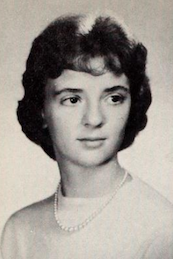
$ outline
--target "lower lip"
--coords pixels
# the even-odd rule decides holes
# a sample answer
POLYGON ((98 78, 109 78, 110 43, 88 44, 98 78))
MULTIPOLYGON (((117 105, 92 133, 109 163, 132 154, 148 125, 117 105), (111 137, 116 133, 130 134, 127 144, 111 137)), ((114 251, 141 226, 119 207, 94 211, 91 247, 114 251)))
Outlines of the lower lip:
POLYGON ((87 140, 82 140, 81 142, 86 148, 93 149, 101 147, 104 143, 105 140, 93 140, 95 141, 91 140, 93 141, 87 140))

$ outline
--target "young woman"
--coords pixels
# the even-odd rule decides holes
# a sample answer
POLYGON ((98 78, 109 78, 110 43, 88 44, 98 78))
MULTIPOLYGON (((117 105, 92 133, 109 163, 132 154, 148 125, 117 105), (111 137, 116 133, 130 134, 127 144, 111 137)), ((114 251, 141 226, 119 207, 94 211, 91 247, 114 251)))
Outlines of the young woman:
POLYGON ((60 174, 60 181, 56 193, 51 197, 23 209, 11 216, 4 229, 2 240, 2 253, 4 259, 15 258, 49 258, 53 259, 58 258, 68 259, 73 258, 96 258, 100 259, 107 258, 136 258, 169 259, 173 258, 173 210, 172 205, 148 185, 132 175, 119 164, 117 156, 118 152, 126 148, 132 144, 138 132, 145 128, 147 121, 146 113, 151 101, 151 96, 148 78, 145 71, 147 51, 143 45, 132 38, 116 19, 105 15, 99 16, 74 15, 61 17, 48 26, 34 41, 27 63, 26 70, 23 76, 23 83, 25 94, 19 105, 17 113, 23 131, 29 139, 41 146, 46 153, 58 163, 60 174))

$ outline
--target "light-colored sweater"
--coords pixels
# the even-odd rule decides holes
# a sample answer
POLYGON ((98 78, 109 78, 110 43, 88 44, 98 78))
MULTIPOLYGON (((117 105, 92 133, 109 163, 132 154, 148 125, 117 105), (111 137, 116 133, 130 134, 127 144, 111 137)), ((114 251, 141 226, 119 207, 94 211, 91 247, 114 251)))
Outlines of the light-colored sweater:
MULTIPOLYGON (((66 233, 59 228, 55 220, 53 210, 53 196, 47 199, 27 207, 14 214, 8 221, 4 229, 2 240, 2 253, 4 259, 101 259, 173 259, 173 207, 170 203, 154 190, 135 176, 133 180, 125 184, 118 192, 114 198, 110 203, 93 221, 80 231, 71 233, 66 233)), ((65 226, 66 225, 73 226, 81 222, 100 206, 108 197, 108 195, 98 198, 65 198, 61 195, 58 206, 58 214, 65 226)))

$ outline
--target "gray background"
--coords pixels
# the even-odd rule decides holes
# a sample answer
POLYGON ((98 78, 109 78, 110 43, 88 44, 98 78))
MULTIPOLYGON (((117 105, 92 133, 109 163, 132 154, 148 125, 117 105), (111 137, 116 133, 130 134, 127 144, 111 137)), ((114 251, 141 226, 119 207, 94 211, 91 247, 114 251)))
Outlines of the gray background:
POLYGON ((93 1, 89 0, 68 0, 48 0, 28 0, 1 0, 0 15, 0 64, 1 68, 0 83, 0 141, 1 145, 0 152, 0 202, 1 206, 0 229, 0 233, 5 222, 11 213, 29 204, 39 200, 53 193, 56 187, 59 177, 56 163, 47 157, 40 148, 30 142, 21 131, 20 126, 17 121, 15 112, 17 105, 17 101, 22 97, 23 93, 21 85, 21 76, 25 68, 25 62, 33 40, 47 24, 61 14, 69 12, 82 12, 108 9, 114 11, 124 19, 126 23, 142 42, 147 46, 149 54, 148 59, 148 72, 151 79, 151 83, 153 95, 153 102, 149 112, 149 122, 146 129, 137 138, 133 146, 120 154, 119 156, 123 165, 132 172, 142 178, 166 197, 173 202, 173 175, 172 171, 173 165, 173 80, 173 4, 172 0, 159 0, 155 1, 151 0, 97 0, 93 1))

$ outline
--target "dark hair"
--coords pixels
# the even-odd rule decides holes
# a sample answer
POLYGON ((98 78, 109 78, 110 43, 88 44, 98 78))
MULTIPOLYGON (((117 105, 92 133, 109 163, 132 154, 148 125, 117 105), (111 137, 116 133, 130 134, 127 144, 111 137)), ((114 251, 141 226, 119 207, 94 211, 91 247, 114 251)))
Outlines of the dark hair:
POLYGON ((145 71, 146 63, 147 50, 142 44, 137 42, 127 34, 127 33, 115 19, 108 16, 99 16, 93 19, 92 25, 89 30, 86 25, 88 23, 87 16, 74 15, 76 16, 70 16, 60 17, 48 26, 34 41, 26 65, 26 70, 23 75, 23 85, 25 90, 25 94, 23 98, 19 103, 17 114, 23 131, 30 140, 41 146, 46 153, 52 158, 55 159, 54 151, 51 138, 48 129, 43 127, 43 123, 42 113, 44 105, 45 84, 48 78, 55 78, 59 77, 64 69, 69 69, 91 73, 97 76, 103 73, 107 70, 111 71, 116 74, 125 74, 129 80, 131 96, 131 107, 123 141, 120 147, 120 150, 124 149, 131 145, 139 131, 143 130, 147 122, 147 117, 146 113, 151 101, 151 95, 148 78, 145 71), (104 61, 104 67, 100 70, 93 68, 90 64, 90 59, 101 57, 104 61))

